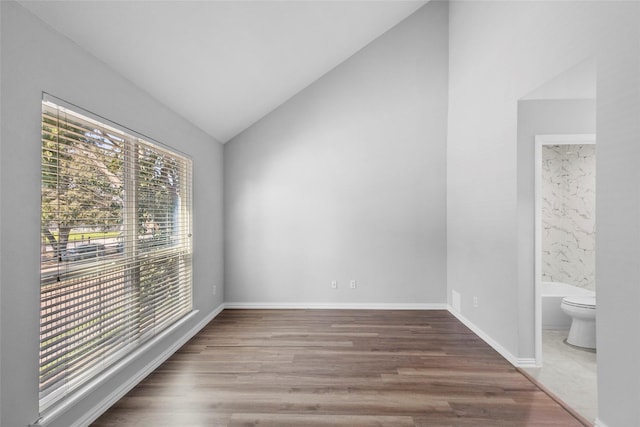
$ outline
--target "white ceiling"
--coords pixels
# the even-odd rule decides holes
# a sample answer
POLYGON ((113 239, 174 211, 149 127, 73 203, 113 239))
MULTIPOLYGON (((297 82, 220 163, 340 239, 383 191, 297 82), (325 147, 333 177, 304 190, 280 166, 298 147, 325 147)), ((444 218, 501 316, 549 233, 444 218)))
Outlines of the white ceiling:
POLYGON ((178 0, 166 1, 25 1, 21 4, 57 30, 80 45, 138 86, 221 142, 226 142, 408 16, 428 1, 385 0, 327 1, 308 0, 288 1, 198 1, 178 0))

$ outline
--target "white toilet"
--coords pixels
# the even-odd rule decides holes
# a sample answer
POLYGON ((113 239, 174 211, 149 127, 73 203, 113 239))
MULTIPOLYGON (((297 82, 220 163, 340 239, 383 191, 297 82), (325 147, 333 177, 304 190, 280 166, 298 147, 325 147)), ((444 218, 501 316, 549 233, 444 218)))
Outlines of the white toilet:
POLYGON ((578 347, 590 349, 596 349, 596 326, 595 322, 596 316, 596 296, 570 296, 562 299, 561 308, 563 312, 571 317, 572 321, 567 341, 567 343, 578 347))

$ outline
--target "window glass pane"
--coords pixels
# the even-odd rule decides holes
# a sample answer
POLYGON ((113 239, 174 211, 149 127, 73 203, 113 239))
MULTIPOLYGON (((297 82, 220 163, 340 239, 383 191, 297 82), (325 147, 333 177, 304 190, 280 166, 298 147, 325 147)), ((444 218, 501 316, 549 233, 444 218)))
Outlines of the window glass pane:
POLYGON ((190 311, 192 306, 191 271, 191 161, 184 156, 118 129, 112 124, 95 120, 76 109, 72 110, 45 100, 42 113, 42 196, 40 394, 40 408, 44 409, 79 387, 145 341, 190 311))

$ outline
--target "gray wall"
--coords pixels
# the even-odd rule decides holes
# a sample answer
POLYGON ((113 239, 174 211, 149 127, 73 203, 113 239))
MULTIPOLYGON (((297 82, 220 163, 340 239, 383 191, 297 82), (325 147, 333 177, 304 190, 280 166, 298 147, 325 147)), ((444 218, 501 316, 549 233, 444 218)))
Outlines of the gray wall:
POLYGON ((212 285, 222 286, 222 146, 189 123, 113 72, 105 65, 45 25, 14 2, 2 1, 1 6, 1 103, 1 213, 0 352, 0 394, 2 398, 0 409, 2 426, 24 426, 38 419, 39 280, 40 222, 40 123, 42 91, 45 91, 178 149, 194 158, 194 302, 199 315, 156 345, 59 418, 54 425, 69 426, 143 368, 150 361, 162 353, 215 310, 222 302, 222 292, 213 297, 212 285))
POLYGON ((461 293, 461 314, 513 355, 518 355, 519 332, 517 327, 519 315, 518 292, 517 154, 517 108, 519 99, 592 55, 598 38, 598 3, 590 2, 583 7, 571 2, 452 1, 450 5, 449 121, 447 151, 447 232, 448 290, 461 293), (473 297, 478 297, 478 307, 473 306, 473 297))
POLYGON ((449 119, 447 153, 447 233, 448 291, 456 290, 462 294, 462 314, 482 331, 514 355, 527 354, 530 349, 521 345, 522 325, 532 308, 520 295, 520 239, 531 238, 519 228, 518 213, 517 107, 519 100, 534 89, 589 57, 595 57, 598 65, 597 88, 597 141, 598 147, 596 216, 598 220, 596 282, 604 285, 598 293, 598 377, 600 421, 609 426, 640 425, 640 358, 640 335, 632 331, 640 322, 640 312, 635 307, 640 301, 640 272, 637 261, 640 257, 640 178, 637 165, 640 158, 639 114, 640 4, 636 2, 489 2, 452 1, 450 5, 449 119), (473 296, 479 296, 479 307, 472 307, 473 296))
POLYGON ((517 121, 517 167, 518 227, 518 308, 519 336, 517 356, 522 359, 535 357, 534 340, 534 256, 534 210, 535 196, 534 192, 535 176, 534 166, 535 152, 535 136, 542 134, 596 134, 596 100, 528 100, 518 102, 517 121))
POLYGON ((225 280, 227 301, 234 303, 285 304, 361 303, 366 304, 428 304, 445 302, 445 238, 445 163, 447 88, 447 2, 432 2, 314 83, 286 103, 225 145, 225 280), (356 279, 359 287, 352 291, 347 284, 350 279, 356 279), (338 290, 330 289, 331 280, 338 280, 338 290))
POLYGON ((597 117, 597 187, 596 202, 597 236, 596 271, 597 299, 598 385, 599 417, 608 427, 640 425, 640 335, 637 331, 640 324, 640 262, 640 104, 640 3, 634 2, 613 22, 617 27, 610 32, 610 43, 603 44, 598 62, 597 117))

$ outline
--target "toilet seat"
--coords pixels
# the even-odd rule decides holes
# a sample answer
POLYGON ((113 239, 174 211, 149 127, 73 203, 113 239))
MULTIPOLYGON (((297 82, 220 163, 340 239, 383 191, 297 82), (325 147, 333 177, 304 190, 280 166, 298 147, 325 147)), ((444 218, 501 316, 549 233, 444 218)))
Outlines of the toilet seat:
POLYGON ((562 303, 570 306, 582 308, 587 309, 591 309, 596 310, 596 296, 571 296, 563 298, 562 303))

